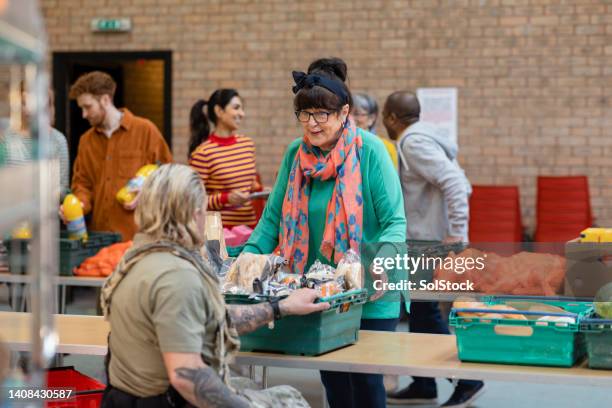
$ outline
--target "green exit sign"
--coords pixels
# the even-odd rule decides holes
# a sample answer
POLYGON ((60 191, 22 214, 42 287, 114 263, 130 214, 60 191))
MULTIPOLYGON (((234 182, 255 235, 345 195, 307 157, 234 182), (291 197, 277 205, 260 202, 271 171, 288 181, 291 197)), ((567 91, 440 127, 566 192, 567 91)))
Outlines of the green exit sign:
POLYGON ((94 18, 91 22, 91 30, 95 32, 127 32, 131 31, 131 20, 128 18, 110 19, 98 18, 94 18))

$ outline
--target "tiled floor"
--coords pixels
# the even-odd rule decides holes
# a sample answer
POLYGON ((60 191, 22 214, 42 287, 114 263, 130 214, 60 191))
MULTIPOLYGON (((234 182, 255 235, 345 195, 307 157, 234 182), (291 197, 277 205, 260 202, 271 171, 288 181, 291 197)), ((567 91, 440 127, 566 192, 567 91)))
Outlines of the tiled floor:
MULTIPOLYGON (((579 407, 592 408, 607 408, 612 407, 612 371, 610 371, 611 388, 556 385, 547 385, 520 383, 488 382, 486 386, 486 393, 472 406, 484 408, 575 408, 579 407)), ((270 368, 269 373, 269 386, 284 384, 292 385, 301 391, 313 408, 323 408, 322 389, 318 372, 310 370, 304 370, 277 368, 270 368)), ((103 380, 104 374, 102 357, 81 356, 73 355, 64 357, 64 365, 74 365, 80 371, 97 378, 103 380)), ((75 299, 68 307, 68 313, 91 314, 95 312, 93 289, 83 288, 75 292, 75 299)), ((452 392, 451 384, 444 380, 438 380, 439 394, 439 403, 444 402, 452 392)), ((7 310, 6 301, 6 288, 0 286, 0 310, 7 310)), ((402 377, 399 385, 407 385, 411 379, 402 377)))

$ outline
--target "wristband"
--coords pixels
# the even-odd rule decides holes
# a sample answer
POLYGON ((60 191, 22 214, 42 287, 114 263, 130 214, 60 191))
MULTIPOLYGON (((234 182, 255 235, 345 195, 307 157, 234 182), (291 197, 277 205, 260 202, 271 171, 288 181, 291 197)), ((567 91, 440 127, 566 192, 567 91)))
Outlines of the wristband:
POLYGON ((279 303, 279 299, 277 298, 273 299, 269 299, 268 301, 271 306, 273 310, 273 312, 274 320, 278 320, 281 319, 282 316, 281 315, 279 303))

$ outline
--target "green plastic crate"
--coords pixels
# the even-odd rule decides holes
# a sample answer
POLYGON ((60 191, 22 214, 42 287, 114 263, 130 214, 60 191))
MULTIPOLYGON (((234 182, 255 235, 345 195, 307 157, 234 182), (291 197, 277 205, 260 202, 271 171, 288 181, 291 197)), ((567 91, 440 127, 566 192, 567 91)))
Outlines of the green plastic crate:
POLYGON ((584 337, 580 330, 580 321, 592 311, 592 303, 544 298, 498 297, 492 296, 484 300, 487 305, 504 304, 508 301, 519 301, 523 300, 534 301, 560 307, 568 311, 565 313, 518 312, 527 316, 567 316, 576 318, 576 323, 560 323, 530 320, 498 319, 485 319, 474 317, 464 317, 456 314, 460 311, 486 311, 500 314, 499 311, 487 309, 452 309, 448 322, 455 330, 459 359, 463 361, 478 362, 571 367, 574 363, 586 355, 586 347, 584 337), (524 333, 506 334, 500 332, 505 329, 524 331, 524 333))
MULTIPOLYGON (((319 302, 330 302, 331 308, 325 311, 302 316, 288 316, 274 322, 274 329, 264 326, 253 332, 240 336, 241 346, 241 351, 263 351, 278 352, 293 355, 304 355, 313 356, 322 354, 357 342, 362 312, 362 306, 367 300, 367 292, 363 290, 356 290, 339 294, 326 298, 321 298, 319 302)), ((226 295, 226 303, 231 304, 245 304, 262 302, 263 298, 250 299, 248 295, 226 295)))
POLYGON ((30 239, 11 239, 3 242, 7 250, 8 260, 8 266, 10 274, 26 274, 28 265, 28 257, 30 246, 30 239))
POLYGON ((228 256, 233 258, 238 257, 244 248, 244 245, 239 245, 241 246, 230 247, 232 246, 227 246, 226 248, 228 255, 228 256))
MULTIPOLYGON (((59 243, 60 253, 59 274, 63 276, 72 276, 74 268, 79 266, 84 260, 96 254, 100 249, 121 241, 121 234, 110 232, 89 232, 87 241, 75 240, 68 239, 68 235, 67 231, 61 231, 59 243)), ((8 252, 9 271, 14 274, 23 274, 27 273, 28 258, 30 245, 30 239, 12 239, 4 242, 8 252)))
POLYGON ((598 318, 595 313, 592 313, 581 321, 580 330, 585 334, 588 359, 588 367, 596 369, 612 369, 612 320, 598 318))
MULTIPOLYGON (((457 253, 462 251, 466 248, 466 244, 461 242, 449 244, 445 244, 439 241, 417 240, 407 240, 407 253, 409 257, 445 258, 451 251, 457 253)), ((421 268, 410 275, 410 281, 417 283, 424 279, 427 283, 433 281, 434 268, 421 268)))
POLYGON ((97 232, 93 231, 88 233, 88 240, 84 242, 80 240, 74 240, 68 239, 68 233, 65 231, 61 231, 60 238, 60 262, 59 273, 63 276, 72 276, 74 268, 78 267, 84 260, 98 253, 100 249, 121 241, 121 236, 119 233, 107 232, 97 232))

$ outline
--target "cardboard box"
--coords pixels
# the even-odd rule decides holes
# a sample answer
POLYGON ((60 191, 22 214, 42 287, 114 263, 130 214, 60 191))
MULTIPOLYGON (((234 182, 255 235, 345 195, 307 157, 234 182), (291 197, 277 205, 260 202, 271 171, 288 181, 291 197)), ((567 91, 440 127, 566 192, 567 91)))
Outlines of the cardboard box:
POLYGON ((566 266, 566 276, 564 292, 565 296, 580 297, 594 297, 599 289, 606 284, 612 281, 612 243, 581 242, 577 239, 567 242, 565 246, 566 266))

